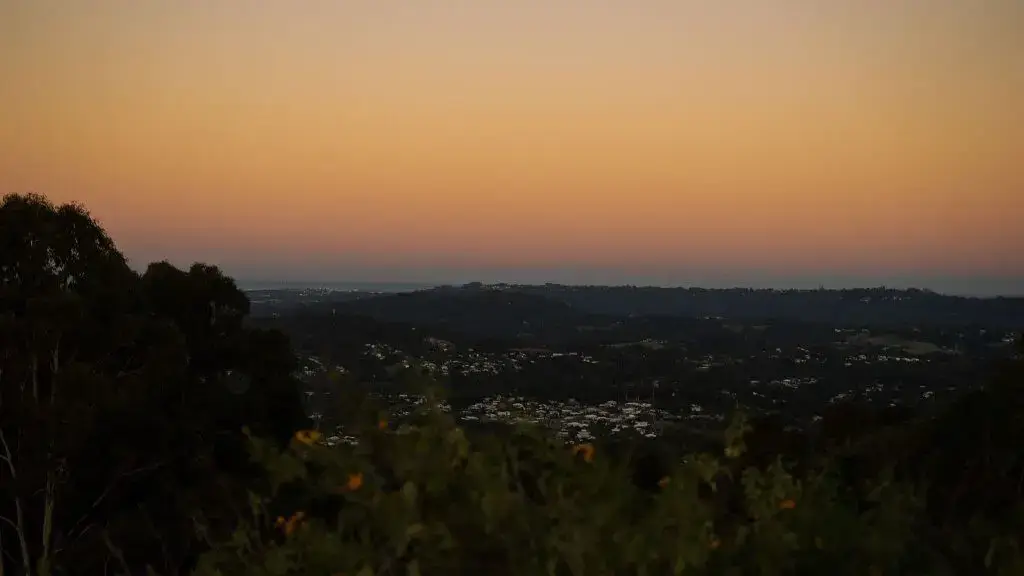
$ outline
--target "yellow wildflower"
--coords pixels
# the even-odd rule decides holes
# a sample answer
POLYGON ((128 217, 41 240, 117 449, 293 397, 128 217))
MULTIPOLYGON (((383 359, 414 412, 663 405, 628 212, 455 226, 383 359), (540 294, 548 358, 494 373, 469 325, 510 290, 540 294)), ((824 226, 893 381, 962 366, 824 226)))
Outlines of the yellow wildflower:
POLYGON ((354 491, 359 489, 363 483, 363 475, 361 472, 359 473, 350 474, 348 480, 346 484, 346 489, 350 491, 354 491))
POLYGON ((594 456, 595 450, 592 444, 584 443, 585 444, 580 444, 573 447, 572 452, 575 456, 576 455, 582 454, 585 462, 592 462, 594 456))
POLYGON ((658 483, 659 488, 664 488, 668 486, 670 482, 670 478, 666 476, 666 477, 661 478, 658 483))
POLYGON ((276 521, 276 525, 283 530, 286 535, 290 535, 301 525, 304 518, 305 518, 305 514, 302 510, 298 511, 286 520, 284 517, 279 516, 276 521))
POLYGON ((781 502, 779 506, 780 509, 786 510, 795 509, 796 505, 795 501, 791 499, 786 499, 781 502))
POLYGON ((316 430, 301 430, 295 433, 295 440, 306 445, 311 445, 317 442, 321 438, 321 433, 316 430))

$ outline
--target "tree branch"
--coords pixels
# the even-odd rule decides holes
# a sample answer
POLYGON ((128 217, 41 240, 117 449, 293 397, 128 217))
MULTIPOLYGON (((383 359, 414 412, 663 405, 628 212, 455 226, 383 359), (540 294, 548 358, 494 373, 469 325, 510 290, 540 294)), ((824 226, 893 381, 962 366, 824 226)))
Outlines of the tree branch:
MULTIPOLYGON (((18 537, 22 555, 23 568, 28 575, 31 571, 31 559, 29 555, 29 551, 24 529, 24 512, 21 499, 19 495, 15 492, 15 497, 16 523, 13 524, 18 537)), ((13 456, 2 427, 0 430, 0 445, 2 445, 4 452, 4 458, 11 473, 12 480, 16 480, 17 476, 16 470, 13 461, 13 456)))
POLYGON ((16 479, 17 475, 13 462, 12 454, 3 431, 4 430, 0 429, 0 444, 4 450, 4 454, 0 455, 0 459, 6 462, 11 473, 12 479, 16 479))
POLYGON ((42 533, 41 532, 42 555, 39 561, 45 568, 40 568, 40 572, 48 574, 50 564, 53 527, 53 520, 55 505, 55 475, 51 469, 47 474, 42 533))
POLYGON ((57 377, 59 370, 59 354, 60 350, 61 334, 58 334, 51 357, 51 373, 50 400, 51 407, 56 404, 58 378, 57 377))
MULTIPOLYGON (((5 549, 0 549, 5 557, 10 559, 12 563, 13 562, 16 563, 17 559, 10 552, 5 549)), ((1 557, 0 559, 0 563, 1 565, 3 561, 1 557)), ((0 567, 0 570, 2 570, 2 567, 0 567)))
POLYGON ((115 546, 110 538, 108 529, 103 531, 102 538, 107 548, 110 553, 118 562, 120 564, 126 575, 130 574, 131 572, 126 562, 121 549, 115 546))
MULTIPOLYGON (((158 462, 154 464, 139 468, 122 473, 113 479, 107 487, 93 502, 83 516, 78 519, 67 532, 69 537, 88 519, 89 515, 93 513, 111 492, 120 481, 133 476, 158 469, 164 466, 165 462, 158 462)), ((75 538, 82 536, 87 531, 84 528, 75 538)))

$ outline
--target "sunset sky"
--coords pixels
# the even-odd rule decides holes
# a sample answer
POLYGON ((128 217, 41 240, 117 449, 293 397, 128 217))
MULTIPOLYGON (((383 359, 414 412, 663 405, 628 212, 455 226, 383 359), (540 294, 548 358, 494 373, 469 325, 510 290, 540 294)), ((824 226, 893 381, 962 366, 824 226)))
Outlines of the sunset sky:
POLYGON ((1024 292, 1024 1, 1015 0, 0 0, 0 193, 39 191, 56 201, 83 201, 137 266, 159 259, 211 262, 242 279, 466 281, 471 280, 736 284, 928 284, 942 290, 1024 292))

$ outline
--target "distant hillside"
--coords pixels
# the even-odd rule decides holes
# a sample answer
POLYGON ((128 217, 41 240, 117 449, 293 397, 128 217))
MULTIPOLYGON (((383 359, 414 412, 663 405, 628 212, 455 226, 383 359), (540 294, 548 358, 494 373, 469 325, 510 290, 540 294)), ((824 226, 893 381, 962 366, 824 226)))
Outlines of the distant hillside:
POLYGON ((980 326, 1019 331, 1024 325, 1024 298, 973 298, 944 295, 924 290, 868 289, 833 290, 775 290, 578 286, 548 285, 540 286, 514 286, 506 290, 553 299, 591 313, 625 316, 630 315, 668 315, 693 317, 720 316, 725 318, 751 320, 772 319, 828 323, 834 325, 876 325, 980 326))
POLYGON ((1019 331, 1024 327, 1024 298, 978 298, 944 295, 924 290, 868 289, 830 290, 766 290, 543 285, 489 285, 473 284, 460 287, 448 286, 395 294, 317 290, 272 290, 251 292, 253 315, 257 317, 303 308, 317 308, 341 314, 361 315, 387 321, 446 327, 477 336, 499 336, 545 334, 549 337, 572 326, 606 327, 619 319, 648 317, 701 318, 713 317, 748 322, 793 322, 825 324, 835 327, 934 327, 958 330, 973 328, 1019 331))
POLYGON ((390 295, 384 295, 331 304, 337 314, 360 315, 387 322, 396 322, 439 327, 477 337, 502 338, 514 335, 525 338, 543 335, 547 337, 560 332, 576 332, 577 326, 610 324, 614 319, 576 309, 572 304, 538 294, 488 289, 444 288, 390 295))
POLYGON ((298 349, 308 352, 319 351, 325 346, 342 350, 360 349, 369 342, 387 342, 414 351, 420 347, 425 336, 424 332, 411 324, 399 322, 382 322, 369 317, 339 314, 334 314, 320 306, 309 306, 294 310, 279 317, 262 317, 252 318, 249 323, 254 327, 282 329, 290 336, 298 349))

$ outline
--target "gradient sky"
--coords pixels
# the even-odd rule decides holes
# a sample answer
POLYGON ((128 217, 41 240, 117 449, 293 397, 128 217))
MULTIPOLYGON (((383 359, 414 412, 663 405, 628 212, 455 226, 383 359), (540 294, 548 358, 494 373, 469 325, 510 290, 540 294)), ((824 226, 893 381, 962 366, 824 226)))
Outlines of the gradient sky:
POLYGON ((1021 0, 316 0, 0 0, 0 192, 41 192, 58 201, 80 200, 98 217, 131 260, 212 261, 240 278, 445 281, 454 279, 737 283, 782 282, 865 283, 898 277, 909 283, 966 282, 979 290, 1024 291, 1024 4, 1021 0))

